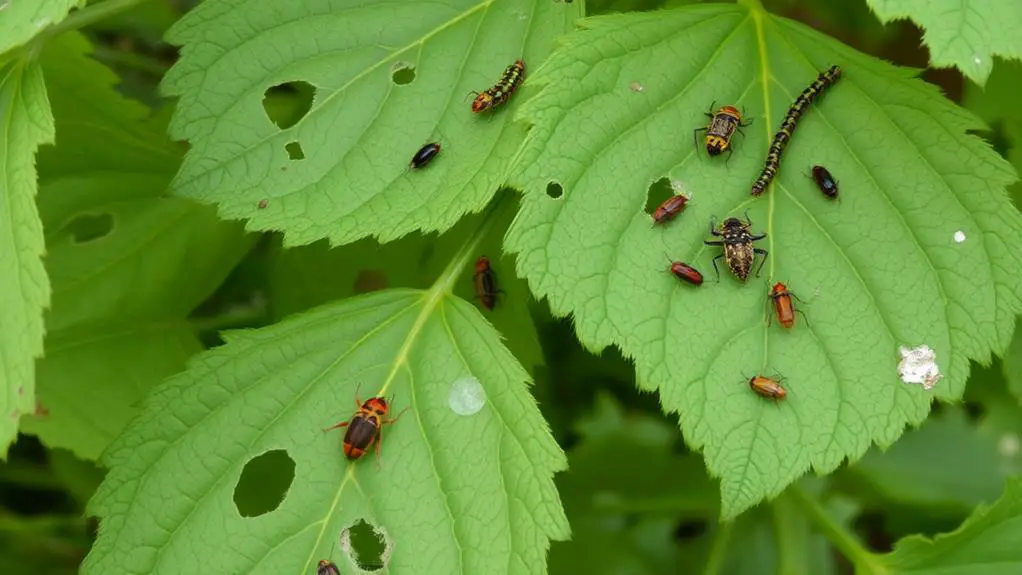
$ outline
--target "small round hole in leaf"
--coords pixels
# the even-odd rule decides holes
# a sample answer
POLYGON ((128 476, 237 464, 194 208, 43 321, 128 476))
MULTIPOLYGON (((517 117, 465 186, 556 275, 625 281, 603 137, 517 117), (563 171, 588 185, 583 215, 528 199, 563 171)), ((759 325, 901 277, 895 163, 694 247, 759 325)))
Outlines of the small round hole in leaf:
POLYGON ((107 213, 101 214, 83 214, 76 217, 67 224, 66 228, 71 234, 75 243, 84 243, 96 240, 107 235, 112 231, 114 223, 112 214, 107 213))
POLYGON ((272 450, 255 457, 247 462, 235 487, 233 499, 240 515, 244 517, 257 517, 275 510, 283 501, 295 477, 295 463, 284 450, 272 450))
POLYGON ((563 188, 559 183, 555 182, 549 182, 546 188, 546 192, 548 196, 555 199, 560 198, 563 194, 563 188))
POLYGON ((295 81, 272 86, 265 91, 263 101, 263 108, 269 119, 281 129, 286 129, 292 127, 306 115, 311 108, 315 96, 316 88, 307 82, 295 81))
POLYGON ((397 85, 406 85, 412 82, 416 76, 414 67, 409 64, 403 63, 399 63, 394 68, 392 74, 392 80, 397 85))

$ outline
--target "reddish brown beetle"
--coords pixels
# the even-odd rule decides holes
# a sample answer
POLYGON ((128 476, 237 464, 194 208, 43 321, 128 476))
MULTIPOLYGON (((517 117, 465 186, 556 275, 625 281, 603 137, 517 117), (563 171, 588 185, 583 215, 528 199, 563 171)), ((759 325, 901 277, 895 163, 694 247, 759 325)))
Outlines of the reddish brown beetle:
POLYGON ((703 284, 703 276, 699 271, 685 263, 678 261, 671 261, 669 257, 670 264, 669 271, 678 279, 697 286, 703 284))
POLYGON ((795 313, 801 313, 805 319, 805 314, 794 306, 793 298, 801 303, 801 301, 794 293, 790 291, 784 283, 778 282, 772 288, 768 296, 773 302, 775 313, 779 321, 785 328, 789 328, 793 327, 795 320, 795 313))
POLYGON ((662 224, 672 220, 679 215, 684 208, 689 198, 682 194, 671 196, 657 207, 653 214, 653 219, 654 225, 658 224, 662 224))
POLYGON ((476 296, 484 307, 489 310, 493 310, 496 304, 498 294, 503 293, 497 286, 496 276, 487 257, 483 256, 477 260, 475 267, 475 273, 473 277, 476 296))
POLYGON ((782 380, 779 378, 774 379, 759 375, 755 375, 749 379, 748 383, 753 391, 762 396, 776 400, 784 399, 788 393, 780 384, 782 380))

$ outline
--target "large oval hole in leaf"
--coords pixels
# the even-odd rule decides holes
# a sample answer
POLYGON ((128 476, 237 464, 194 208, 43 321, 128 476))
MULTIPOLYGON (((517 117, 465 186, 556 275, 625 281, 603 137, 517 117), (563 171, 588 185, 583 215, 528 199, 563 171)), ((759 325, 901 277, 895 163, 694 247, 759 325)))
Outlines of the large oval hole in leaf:
POLYGON ((389 555, 389 544, 384 533, 363 519, 359 519, 341 533, 341 549, 364 571, 376 571, 383 568, 389 555))
POLYGON ((392 77, 393 82, 397 85, 405 85, 409 84, 414 80, 416 76, 414 67, 407 63, 399 63, 394 66, 392 77))
POLYGON ((295 461, 283 450, 274 450, 262 454, 248 461, 234 490, 234 501, 239 513, 244 517, 257 517, 275 510, 283 501, 295 477, 295 461))
POLYGON ((311 108, 317 88, 306 82, 302 81, 294 81, 272 86, 265 91, 263 102, 263 108, 269 119, 281 129, 286 129, 292 127, 306 115, 311 108))

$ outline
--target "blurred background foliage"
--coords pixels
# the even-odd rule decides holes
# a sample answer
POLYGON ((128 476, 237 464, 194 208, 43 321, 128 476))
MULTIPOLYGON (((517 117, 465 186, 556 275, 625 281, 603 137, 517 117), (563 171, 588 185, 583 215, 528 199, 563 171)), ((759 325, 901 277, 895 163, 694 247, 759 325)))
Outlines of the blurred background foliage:
MULTIPOLYGON (((597 357, 578 345, 570 319, 552 319, 544 303, 527 300, 527 285, 513 278, 513 262, 506 258, 494 261, 508 291, 522 297, 492 321, 508 338, 509 346, 537 380, 533 391, 556 438, 568 454, 570 469, 555 478, 574 533, 571 541, 553 543, 549 560, 551 574, 637 574, 708 572, 707 560, 722 574, 764 573, 777 564, 812 574, 852 573, 851 567, 795 509, 787 494, 745 513, 730 525, 718 525, 718 485, 706 475, 701 456, 686 450, 675 421, 661 413, 656 396, 638 392, 630 363, 612 348, 597 357), (779 537, 802 556, 777 558, 779 537)), ((888 551, 898 538, 911 534, 931 535, 955 529, 980 502, 992 503, 1002 492, 1005 478, 1022 472, 1022 339, 1017 335, 1010 351, 988 367, 974 365, 963 405, 938 405, 921 429, 911 430, 887 452, 871 451, 861 460, 825 478, 805 477, 800 487, 820 497, 834 520, 851 528, 874 551, 888 551)), ((367 240, 329 251, 324 243, 283 251, 279 237, 265 235, 214 295, 193 312, 193 322, 207 347, 220 344, 217 329, 266 325, 296 311, 383 286, 426 286, 472 222, 464 222, 443 236, 409 236, 381 250, 408 263, 404 277, 384 276, 362 266, 380 255, 380 248, 367 240)), ((104 475, 103 469, 64 450, 47 448, 34 437, 22 435, 0 467, 0 573, 76 573, 95 536, 96 522, 85 516, 85 505, 104 475)), ((172 103, 161 98, 157 84, 178 56, 175 49, 160 40, 167 29, 195 0, 154 0, 84 30, 95 45, 94 57, 118 73, 121 92, 165 117, 172 103)), ((925 68, 928 57, 920 30, 907 21, 881 26, 862 1, 775 0, 763 2, 770 12, 805 23, 857 49, 903 66, 925 68)), ((1018 168, 1022 168, 1022 114, 1016 100, 1022 89, 1022 64, 998 61, 985 90, 969 83, 955 70, 924 70, 923 78, 941 87, 947 97, 981 116, 991 129, 980 135, 1018 168)), ((592 15, 670 7, 692 3, 681 0, 588 0, 587 11, 592 15)), ((269 94, 266 104, 269 114, 282 119, 301 114, 309 96, 296 90, 269 94)), ((274 483, 272 466, 259 474, 266 490, 258 482, 235 494, 239 507, 259 508, 274 483)), ((351 541, 365 540, 362 558, 371 558, 375 539, 355 530, 351 541)), ((483 247, 493 257, 500 253, 500 228, 483 247)), ((1010 190, 1017 207, 1022 205, 1022 184, 1010 190)), ((471 286, 460 286, 459 295, 471 298, 471 286)))

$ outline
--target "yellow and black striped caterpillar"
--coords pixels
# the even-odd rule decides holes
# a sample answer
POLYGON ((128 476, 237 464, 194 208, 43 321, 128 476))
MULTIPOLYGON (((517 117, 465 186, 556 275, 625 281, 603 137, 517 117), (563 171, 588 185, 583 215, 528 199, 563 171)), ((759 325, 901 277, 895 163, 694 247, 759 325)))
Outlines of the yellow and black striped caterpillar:
POLYGON ((775 176, 778 170, 782 152, 790 139, 800 118, 816 98, 823 90, 837 81, 841 76, 841 69, 836 65, 819 74, 817 79, 800 94, 790 108, 772 142, 769 148, 764 168, 752 187, 750 192, 754 197, 762 194, 775 176))
POLYGON ((499 106, 506 102, 517 89, 523 80, 525 72, 525 64, 522 59, 518 59, 511 65, 507 67, 503 75, 496 85, 480 93, 476 93, 476 97, 472 104, 472 112, 479 113, 499 106))

